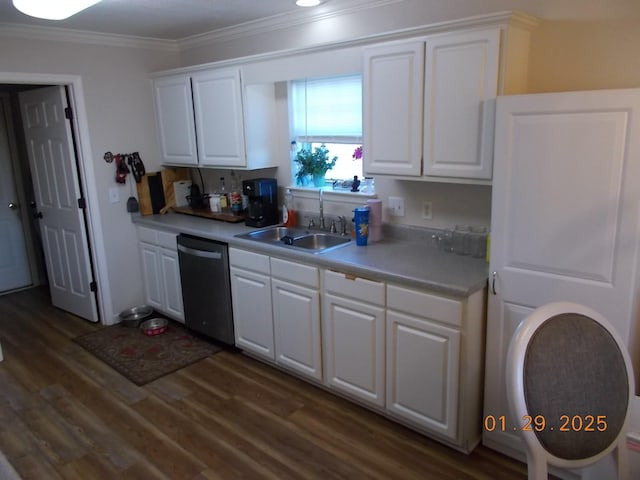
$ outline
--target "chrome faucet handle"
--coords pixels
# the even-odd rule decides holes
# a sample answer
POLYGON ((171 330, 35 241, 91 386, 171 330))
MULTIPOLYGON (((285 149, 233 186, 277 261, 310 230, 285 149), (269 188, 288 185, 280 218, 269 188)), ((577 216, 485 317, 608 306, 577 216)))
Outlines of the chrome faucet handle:
POLYGON ((335 221, 334 219, 331 220, 330 229, 330 233, 337 233, 335 221))
POLYGON ((338 222, 340 223, 341 227, 340 226, 341 231, 340 234, 344 236, 347 235, 346 228, 347 226, 346 217, 341 215, 339 216, 338 217, 338 222))
POLYGON ((310 218, 309 221, 308 225, 308 229, 312 229, 315 228, 315 222, 313 218, 310 218))

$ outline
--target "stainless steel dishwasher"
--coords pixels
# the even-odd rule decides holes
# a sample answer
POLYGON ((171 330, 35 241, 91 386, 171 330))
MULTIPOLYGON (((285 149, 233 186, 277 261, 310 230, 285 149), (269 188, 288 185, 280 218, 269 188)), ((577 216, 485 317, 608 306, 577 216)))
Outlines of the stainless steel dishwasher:
POLYGON ((177 244, 184 307, 185 323, 187 327, 226 344, 234 345, 234 335, 228 253, 227 244, 184 234, 179 234, 177 244))

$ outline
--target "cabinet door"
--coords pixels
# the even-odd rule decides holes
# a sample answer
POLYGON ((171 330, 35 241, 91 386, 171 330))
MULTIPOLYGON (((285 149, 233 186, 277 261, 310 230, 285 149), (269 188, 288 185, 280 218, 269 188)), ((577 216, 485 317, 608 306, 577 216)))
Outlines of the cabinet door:
POLYGON ((225 69, 196 73, 192 77, 195 118, 197 133, 197 141, 199 161, 201 165, 227 167, 246 167, 245 141, 240 74, 239 69, 225 69))
POLYGON ((322 380, 319 293, 317 289, 311 289, 272 278, 272 292, 276 362, 282 365, 294 370, 303 375, 318 380, 322 380))
POLYGON ((184 323, 184 314, 179 264, 177 252, 162 248, 159 251, 160 267, 162 275, 163 285, 163 294, 165 302, 164 312, 173 318, 184 323))
POLYGON ((424 41, 418 41, 378 46, 364 49, 363 106, 364 168, 366 174, 387 174, 421 176, 423 119, 424 41))
POLYGON ((147 304, 161 311, 164 309, 162 275, 161 277, 158 247, 144 242, 139 242, 145 291, 145 300, 147 304))
POLYGON ((274 348, 273 321, 270 276, 242 269, 230 267, 235 336, 236 346, 247 350, 272 361, 275 359, 274 348))
POLYGON ((162 162, 169 164, 192 165, 197 164, 196 139, 190 77, 186 75, 170 76, 153 80, 156 119, 162 156, 162 162))
POLYGON ((460 331, 430 322, 425 319, 387 310, 387 409, 409 421, 453 440, 457 438, 457 428, 459 377, 460 331))
POLYGON ((366 402, 379 406, 384 406, 384 380, 385 376, 384 353, 384 308, 374 306, 331 294, 325 294, 323 302, 323 325, 325 379, 329 386, 366 402))
POLYGON ((496 29, 429 36, 426 43, 424 117, 424 175, 483 179, 490 179, 492 175, 493 143, 495 100, 497 93, 500 31, 496 29))

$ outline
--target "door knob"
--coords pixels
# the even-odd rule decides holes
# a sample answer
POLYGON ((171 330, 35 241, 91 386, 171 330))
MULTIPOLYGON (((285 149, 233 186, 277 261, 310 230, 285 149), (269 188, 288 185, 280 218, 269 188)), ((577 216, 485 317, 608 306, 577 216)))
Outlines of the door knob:
POLYGON ((11 203, 8 203, 8 208, 12 210, 16 210, 18 207, 19 206, 15 203, 13 202, 9 202, 11 203))

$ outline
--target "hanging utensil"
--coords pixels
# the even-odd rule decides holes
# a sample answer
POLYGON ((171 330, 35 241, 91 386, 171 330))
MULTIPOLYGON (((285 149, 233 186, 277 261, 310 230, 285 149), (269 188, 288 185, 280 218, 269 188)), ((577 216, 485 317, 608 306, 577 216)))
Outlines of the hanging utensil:
POLYGON ((135 213, 139 211, 139 204, 137 199, 134 195, 133 188, 133 183, 131 180, 130 185, 131 196, 128 199, 126 204, 127 212, 131 213, 135 213))
POLYGON ((135 179, 136 183, 140 183, 142 178, 146 172, 144 165, 140 156, 138 152, 134 152, 128 156, 128 163, 130 167, 131 172, 135 179))

